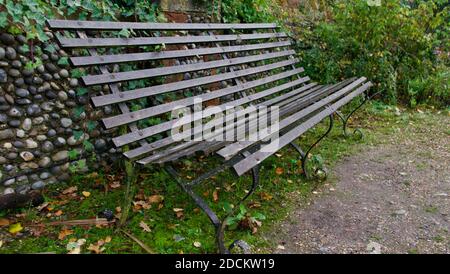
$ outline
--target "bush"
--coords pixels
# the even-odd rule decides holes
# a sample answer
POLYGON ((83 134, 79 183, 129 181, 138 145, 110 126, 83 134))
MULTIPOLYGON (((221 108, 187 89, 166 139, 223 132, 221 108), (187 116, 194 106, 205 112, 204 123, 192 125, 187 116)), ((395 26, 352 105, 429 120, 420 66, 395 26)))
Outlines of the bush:
POLYGON ((305 69, 314 78, 328 82, 333 82, 356 75, 365 75, 376 84, 373 91, 381 91, 385 100, 390 103, 404 102, 414 106, 418 103, 431 103, 445 106, 450 103, 449 78, 449 7, 444 8, 444 1, 415 1, 413 5, 406 5, 397 0, 383 0, 381 6, 369 6, 365 0, 353 0, 343 2, 339 1, 333 8, 333 20, 319 22, 307 40, 302 41, 302 47, 307 48, 302 54, 305 69))

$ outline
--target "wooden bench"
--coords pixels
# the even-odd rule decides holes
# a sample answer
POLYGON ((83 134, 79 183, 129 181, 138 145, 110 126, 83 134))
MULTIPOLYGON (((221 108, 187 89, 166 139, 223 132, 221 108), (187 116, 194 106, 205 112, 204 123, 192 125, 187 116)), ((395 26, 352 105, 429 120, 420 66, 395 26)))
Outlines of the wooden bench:
MULTIPOLYGON (((85 86, 109 86, 109 92, 100 91, 90 97, 90 102, 97 108, 114 105, 118 107, 119 113, 103 119, 102 124, 107 129, 127 126, 127 132, 112 138, 112 143, 119 148, 126 146, 125 157, 143 165, 162 164, 207 215, 215 227, 219 252, 228 253, 223 237, 226 221, 221 221, 208 205, 194 190, 196 185, 230 167, 240 176, 251 171, 253 182, 248 193, 238 204, 244 201, 259 185, 259 164, 280 149, 290 144, 299 152, 304 174, 309 175, 306 165, 309 152, 333 127, 333 114, 337 113, 343 122, 345 134, 349 116, 345 116, 337 110, 359 95, 364 94, 372 84, 363 77, 348 79, 336 84, 322 85, 312 82, 303 72, 292 46, 292 40, 274 24, 196 24, 109 22, 49 20, 47 25, 57 33, 57 39, 61 48, 71 50, 70 63, 76 67, 91 67, 89 74, 81 78, 85 86), (172 163, 184 157, 191 156, 201 151, 206 155, 218 155, 224 160, 222 164, 189 182, 181 178, 172 163), (294 141, 328 116, 330 120, 329 130, 304 152, 294 141), (215 137, 231 131, 234 138, 225 140, 181 139, 173 137, 173 128, 192 125, 191 129, 183 131, 183 136, 197 137, 199 132, 210 132, 215 137), (180 106, 204 110, 192 119, 184 122, 183 117, 173 117, 172 111, 180 106), (269 131, 263 136, 254 131, 264 119, 267 123, 261 130, 278 124, 278 129, 269 131), (225 113, 219 123, 222 127, 222 132, 207 122, 220 113, 225 113), (252 116, 252 109, 263 109, 267 107, 267 115, 252 116), (131 102, 141 102, 141 109, 130 110, 131 102), (224 109, 239 106, 243 107, 231 114, 224 109), (122 33, 132 34, 128 37, 119 37, 122 33), (237 132, 244 133, 239 140, 237 132), (142 79, 140 86, 135 83, 142 79)), ((236 240, 229 248, 243 243, 236 240)))

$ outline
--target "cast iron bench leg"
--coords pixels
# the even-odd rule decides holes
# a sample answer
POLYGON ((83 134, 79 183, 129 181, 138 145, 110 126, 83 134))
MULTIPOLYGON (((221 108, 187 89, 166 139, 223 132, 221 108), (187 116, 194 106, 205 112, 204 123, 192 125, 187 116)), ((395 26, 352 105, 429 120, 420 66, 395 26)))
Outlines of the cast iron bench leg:
MULTIPOLYGON (((306 164, 308 160, 308 156, 311 150, 324 138, 330 133, 333 127, 334 122, 333 119, 333 115, 329 115, 329 126, 326 132, 322 135, 307 149, 306 154, 300 147, 300 146, 293 142, 289 144, 300 154, 300 158, 303 172, 306 178, 310 179, 311 178, 308 171, 307 172, 306 164)), ((314 171, 316 177, 318 177, 318 172, 321 171, 325 174, 324 178, 328 177, 327 176, 326 172, 324 169, 320 168, 316 168, 314 171)))
POLYGON ((339 118, 342 122, 343 132, 344 137, 357 136, 358 141, 364 137, 362 130, 359 128, 354 129, 352 133, 349 132, 347 127, 350 117, 368 101, 378 94, 379 93, 376 93, 370 96, 368 94, 368 89, 365 93, 364 91, 364 97, 363 101, 346 116, 341 112, 340 111, 336 111, 336 113, 339 118))
MULTIPOLYGON (((237 204, 231 212, 227 214, 225 218, 221 221, 215 212, 208 206, 207 202, 194 192, 193 187, 210 176, 201 176, 200 180, 197 179, 186 183, 172 165, 165 165, 165 170, 175 179, 177 183, 194 201, 203 211, 208 217, 215 228, 216 232, 216 241, 220 253, 225 254, 231 254, 230 250, 237 246, 241 248, 244 253, 249 253, 249 245, 241 240, 236 240, 227 248, 224 242, 224 231, 227 224, 228 218, 232 216, 241 203, 242 203, 254 192, 259 184, 259 166, 254 167, 252 170, 252 185, 249 191, 237 204)), ((217 169, 217 173, 223 170, 226 166, 225 164, 217 169)), ((207 174, 211 175, 212 173, 207 174)))

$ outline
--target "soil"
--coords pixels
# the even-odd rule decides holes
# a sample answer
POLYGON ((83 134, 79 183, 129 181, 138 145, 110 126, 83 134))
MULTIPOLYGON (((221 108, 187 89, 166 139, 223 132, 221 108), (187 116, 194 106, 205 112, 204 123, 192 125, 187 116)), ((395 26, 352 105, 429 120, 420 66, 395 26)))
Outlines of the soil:
POLYGON ((315 192, 309 204, 298 200, 297 209, 290 213, 286 221, 279 225, 270 233, 276 240, 272 252, 277 253, 450 253, 450 125, 450 116, 437 115, 432 123, 424 119, 420 122, 412 122, 392 134, 379 134, 385 141, 373 146, 366 146, 357 154, 341 159, 330 172, 335 178, 324 184, 315 192))

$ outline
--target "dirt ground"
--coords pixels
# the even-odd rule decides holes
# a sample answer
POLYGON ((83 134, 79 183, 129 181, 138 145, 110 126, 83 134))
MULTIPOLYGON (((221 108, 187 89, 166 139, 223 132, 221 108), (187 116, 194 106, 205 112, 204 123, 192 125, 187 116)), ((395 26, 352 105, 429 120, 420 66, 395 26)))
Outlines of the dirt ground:
POLYGON ((450 117, 443 115, 433 116, 433 123, 424 118, 419 122, 412 122, 392 134, 381 134, 377 137, 387 140, 375 146, 365 146, 361 152, 341 160, 330 172, 334 179, 320 187, 307 205, 299 201, 297 209, 290 213, 288 219, 273 230, 277 242, 274 245, 273 253, 450 253, 450 117))

